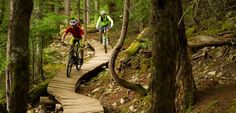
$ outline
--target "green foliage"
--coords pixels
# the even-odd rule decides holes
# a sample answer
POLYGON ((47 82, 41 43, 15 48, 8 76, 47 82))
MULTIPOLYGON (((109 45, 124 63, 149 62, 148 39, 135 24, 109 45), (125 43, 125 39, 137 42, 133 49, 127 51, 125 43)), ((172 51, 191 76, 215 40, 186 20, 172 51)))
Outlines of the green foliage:
POLYGON ((5 77, 3 73, 0 73, 0 104, 4 104, 6 102, 5 97, 5 77))
POLYGON ((44 64, 53 63, 58 63, 58 61, 63 61, 64 60, 61 54, 58 52, 60 50, 57 50, 51 47, 52 48, 45 48, 44 51, 44 57, 43 55, 44 60, 44 64))
POLYGON ((231 103, 230 107, 226 110, 227 112, 228 113, 235 113, 236 111, 236 101, 232 102, 234 103, 231 103))
POLYGON ((190 26, 192 27, 188 27, 186 30, 186 34, 188 38, 189 37, 193 34, 195 30, 195 26, 190 26))
POLYGON ((150 8, 150 4, 151 4, 150 0, 133 0, 131 4, 132 7, 131 8, 130 19, 132 23, 133 21, 135 26, 133 27, 139 28, 139 27, 143 28, 143 26, 148 26, 149 17, 150 11, 149 12, 150 8))
POLYGON ((1 36, 0 41, 0 63, 1 61, 0 66, 0 75, 1 73, 5 68, 6 66, 7 61, 6 63, 6 52, 5 54, 6 48, 6 41, 7 43, 6 38, 6 34, 2 33, 0 33, 0 38, 1 36))
POLYGON ((207 109, 205 110, 210 111, 213 109, 214 109, 218 102, 218 100, 213 100, 210 102, 209 103, 207 106, 207 109))
POLYGON ((0 26, 0 33, 7 33, 8 26, 9 16, 7 15, 5 15, 3 19, 2 25, 1 23, 0 26))
POLYGON ((61 22, 65 19, 67 18, 64 16, 59 15, 54 13, 48 13, 41 19, 35 19, 33 23, 31 25, 31 36, 34 37, 43 36, 48 37, 53 35, 54 34, 59 33, 60 29, 58 26, 59 26, 60 22, 61 22))

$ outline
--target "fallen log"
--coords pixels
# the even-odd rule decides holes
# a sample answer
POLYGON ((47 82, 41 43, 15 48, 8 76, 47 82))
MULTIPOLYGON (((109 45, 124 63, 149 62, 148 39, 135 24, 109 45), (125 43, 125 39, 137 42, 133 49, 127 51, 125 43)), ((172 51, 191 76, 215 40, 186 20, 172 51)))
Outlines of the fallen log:
POLYGON ((43 104, 50 105, 54 105, 58 103, 55 99, 51 99, 51 98, 45 96, 41 96, 40 98, 40 102, 38 103, 43 104))
POLYGON ((236 42, 236 38, 223 38, 225 39, 219 38, 211 38, 207 37, 210 38, 206 40, 204 39, 205 40, 198 39, 194 41, 188 41, 188 45, 191 49, 193 52, 194 52, 205 47, 208 47, 215 46, 215 47, 227 45, 231 46, 235 46, 236 42))
POLYGON ((47 91, 47 87, 50 80, 48 79, 43 82, 39 84, 35 87, 30 90, 28 94, 29 95, 28 98, 29 103, 33 104, 34 103, 40 99, 40 96, 46 96, 48 94, 47 91))
POLYGON ((136 55, 140 50, 141 49, 147 49, 148 47, 148 39, 150 36, 150 28, 145 28, 136 38, 132 44, 125 50, 124 51, 122 56, 120 60, 119 59, 118 70, 120 71, 123 64, 126 65, 127 65, 129 61, 130 61, 132 57, 136 55))

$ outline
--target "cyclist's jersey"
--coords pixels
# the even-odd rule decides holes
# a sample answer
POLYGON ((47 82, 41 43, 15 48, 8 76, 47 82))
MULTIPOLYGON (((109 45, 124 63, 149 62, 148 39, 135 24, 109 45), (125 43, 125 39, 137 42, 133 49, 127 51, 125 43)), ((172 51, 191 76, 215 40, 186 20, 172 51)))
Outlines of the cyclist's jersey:
POLYGON ((71 34, 72 32, 73 37, 78 38, 82 38, 83 33, 84 33, 82 29, 81 30, 80 26, 77 26, 74 30, 73 28, 69 26, 65 31, 66 34, 70 32, 71 34))
POLYGON ((111 25, 109 26, 113 26, 113 20, 107 15, 103 16, 100 16, 97 22, 96 26, 98 26, 105 27, 111 25))

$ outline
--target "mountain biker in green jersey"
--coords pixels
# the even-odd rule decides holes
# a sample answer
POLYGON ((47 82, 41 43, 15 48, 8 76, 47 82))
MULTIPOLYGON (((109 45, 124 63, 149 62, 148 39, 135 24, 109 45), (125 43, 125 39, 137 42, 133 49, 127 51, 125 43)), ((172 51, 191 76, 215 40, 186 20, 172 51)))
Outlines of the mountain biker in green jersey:
POLYGON ((100 10, 100 16, 97 21, 96 26, 96 27, 99 31, 99 35, 101 43, 102 43, 102 36, 105 30, 107 33, 112 26, 113 28, 113 21, 110 16, 107 15, 105 11, 106 10, 102 10, 101 12, 100 10))

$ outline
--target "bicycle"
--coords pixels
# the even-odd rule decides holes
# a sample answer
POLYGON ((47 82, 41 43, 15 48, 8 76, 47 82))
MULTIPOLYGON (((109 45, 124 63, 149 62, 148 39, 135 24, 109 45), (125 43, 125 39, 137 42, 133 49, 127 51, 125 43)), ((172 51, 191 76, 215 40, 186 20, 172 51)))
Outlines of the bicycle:
POLYGON ((75 39, 75 44, 73 45, 66 44, 69 46, 70 46, 70 50, 68 58, 67 69, 67 76, 69 79, 71 72, 73 64, 74 65, 75 65, 77 70, 78 72, 81 68, 83 64, 82 59, 83 59, 83 55, 82 52, 84 51, 80 51, 81 46, 82 47, 79 42, 80 41, 75 39))
POLYGON ((107 53, 108 39, 108 34, 107 33, 109 28, 106 28, 102 29, 102 43, 104 46, 105 53, 107 53))

